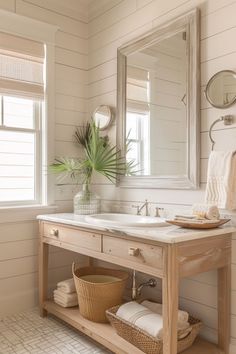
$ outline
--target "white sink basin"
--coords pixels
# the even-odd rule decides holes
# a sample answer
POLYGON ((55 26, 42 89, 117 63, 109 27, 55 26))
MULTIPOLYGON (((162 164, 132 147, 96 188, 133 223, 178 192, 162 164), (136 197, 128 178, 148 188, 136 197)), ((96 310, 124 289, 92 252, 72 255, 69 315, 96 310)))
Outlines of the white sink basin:
POLYGON ((142 216, 129 214, 109 213, 102 213, 100 214, 96 214, 90 215, 85 217, 86 222, 92 223, 100 226, 117 227, 157 227, 168 226, 168 225, 165 221, 165 219, 158 217, 142 216))

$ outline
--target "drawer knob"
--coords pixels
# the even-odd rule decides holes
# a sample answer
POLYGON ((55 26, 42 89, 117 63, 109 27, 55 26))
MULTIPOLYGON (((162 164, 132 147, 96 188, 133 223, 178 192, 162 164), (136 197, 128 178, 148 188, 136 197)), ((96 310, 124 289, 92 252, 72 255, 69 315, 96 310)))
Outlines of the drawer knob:
POLYGON ((50 235, 58 237, 59 233, 59 230, 57 229, 51 229, 50 231, 50 235))
POLYGON ((130 256, 137 256, 141 253, 140 252, 139 248, 130 247, 128 253, 130 256))

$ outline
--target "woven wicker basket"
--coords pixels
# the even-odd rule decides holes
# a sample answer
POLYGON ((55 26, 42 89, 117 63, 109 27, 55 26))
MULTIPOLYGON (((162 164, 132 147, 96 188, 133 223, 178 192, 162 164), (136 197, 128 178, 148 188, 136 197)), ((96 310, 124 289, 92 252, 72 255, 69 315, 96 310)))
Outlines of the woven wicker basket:
POLYGON ((128 278, 128 273, 123 271, 117 270, 98 267, 87 267, 79 268, 75 269, 75 264, 73 263, 72 267, 72 271, 75 283, 77 293, 78 297, 79 306, 81 315, 86 318, 92 321, 97 322, 108 322, 106 315, 106 310, 111 307, 118 305, 122 303, 122 298, 125 287, 126 282, 128 278), (80 278, 86 275, 97 275, 114 277, 119 279, 110 281, 99 283, 87 280, 80 278))
MULTIPOLYGON (((122 319, 116 315, 117 311, 120 306, 116 306, 107 310, 106 313, 107 317, 119 336, 120 336, 147 354, 163 354, 163 344, 162 340, 155 338, 136 326, 122 319)), ((189 319, 192 329, 192 330, 186 337, 178 341, 178 353, 182 352, 191 346, 196 338, 200 330, 202 323, 198 320, 191 317, 189 319)))

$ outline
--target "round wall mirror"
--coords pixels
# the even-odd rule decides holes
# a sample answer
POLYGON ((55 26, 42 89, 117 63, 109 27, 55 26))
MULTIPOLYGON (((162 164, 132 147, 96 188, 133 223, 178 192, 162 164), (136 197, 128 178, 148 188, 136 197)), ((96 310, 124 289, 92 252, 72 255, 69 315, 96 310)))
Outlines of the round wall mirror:
POLYGON ((93 113, 92 118, 95 123, 96 127, 97 127, 101 130, 104 130, 108 128, 111 124, 113 117, 112 111, 110 106, 106 105, 101 105, 97 107, 93 113))
POLYGON ((213 107, 220 108, 225 108, 230 106, 235 103, 236 99, 236 72, 229 70, 224 70, 215 74, 209 81, 206 87, 206 92, 205 90, 206 97, 208 101, 213 107))

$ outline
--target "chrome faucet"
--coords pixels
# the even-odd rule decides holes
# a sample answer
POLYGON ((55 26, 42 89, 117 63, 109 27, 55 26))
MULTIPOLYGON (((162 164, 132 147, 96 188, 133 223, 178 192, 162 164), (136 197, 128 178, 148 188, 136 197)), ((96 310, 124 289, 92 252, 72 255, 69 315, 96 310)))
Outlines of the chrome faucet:
POLYGON ((145 201, 141 206, 137 205, 132 205, 132 207, 137 209, 137 215, 141 215, 141 212, 144 207, 146 211, 146 216, 149 216, 149 207, 148 209, 149 203, 147 199, 145 201))

